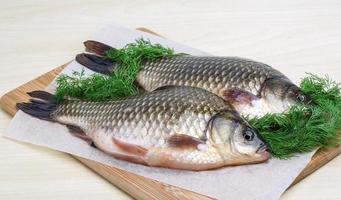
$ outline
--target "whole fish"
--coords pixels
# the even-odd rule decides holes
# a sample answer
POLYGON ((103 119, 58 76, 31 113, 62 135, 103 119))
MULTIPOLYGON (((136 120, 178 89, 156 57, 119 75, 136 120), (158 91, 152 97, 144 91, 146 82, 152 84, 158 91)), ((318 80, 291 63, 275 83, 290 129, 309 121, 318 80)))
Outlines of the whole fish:
POLYGON ((202 89, 190 87, 171 87, 162 88, 152 92, 118 101, 98 102, 75 100, 67 100, 57 103, 53 95, 43 91, 35 91, 28 94, 33 98, 30 103, 20 103, 16 106, 24 112, 39 119, 52 121, 66 125, 73 134, 87 141, 103 151, 117 158, 146 165, 191 170, 206 170, 231 165, 239 165, 266 161, 269 157, 268 147, 259 137, 257 133, 230 107, 219 97, 202 89))
MULTIPOLYGON (((193 56, 184 55, 158 59, 150 61, 146 61, 142 63, 142 68, 138 74, 136 79, 139 85, 145 90, 150 91, 162 86, 170 85, 198 87, 214 93, 233 105, 235 109, 245 117, 260 117, 268 113, 280 113, 286 110, 291 106, 299 102, 307 103, 310 102, 310 98, 304 94, 295 84, 279 71, 265 64, 247 59, 235 57, 194 56, 193 56)), ((113 49, 109 46, 95 41, 85 41, 86 50, 101 56, 89 54, 81 54, 76 57, 77 61, 88 68, 100 73, 109 74, 113 72, 118 64, 102 57, 108 49, 113 49)))

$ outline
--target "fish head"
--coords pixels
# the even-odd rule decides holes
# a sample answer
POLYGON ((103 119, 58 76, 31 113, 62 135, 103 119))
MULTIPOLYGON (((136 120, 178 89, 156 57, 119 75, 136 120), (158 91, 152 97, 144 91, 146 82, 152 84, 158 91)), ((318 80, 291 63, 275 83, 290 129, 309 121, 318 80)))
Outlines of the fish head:
POLYGON ((304 94, 302 90, 288 79, 286 78, 275 77, 267 80, 263 83, 261 91, 261 95, 267 103, 268 106, 272 112, 277 113, 284 112, 290 107, 299 103, 306 105, 310 104, 312 101, 308 95, 304 94))
POLYGON ((225 115, 215 118, 212 123, 211 134, 211 139, 215 146, 217 146, 221 155, 225 158, 225 162, 226 162, 230 165, 236 165, 243 164, 256 163, 264 161, 270 159, 269 147, 263 140, 260 136, 257 131, 250 127, 246 121, 242 118, 235 114, 225 114, 225 115))

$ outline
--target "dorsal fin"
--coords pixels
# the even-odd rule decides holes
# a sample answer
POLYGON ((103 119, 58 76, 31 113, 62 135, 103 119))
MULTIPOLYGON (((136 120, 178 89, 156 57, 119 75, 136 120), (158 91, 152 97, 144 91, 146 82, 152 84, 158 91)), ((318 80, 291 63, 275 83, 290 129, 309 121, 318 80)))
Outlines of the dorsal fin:
POLYGON ((154 91, 169 89, 174 88, 191 88, 199 90, 202 90, 207 91, 203 89, 202 88, 190 86, 180 85, 163 85, 165 86, 161 86, 153 90, 154 91))
POLYGON ((164 85, 166 86, 161 86, 155 89, 154 91, 156 91, 168 89, 180 87, 181 86, 171 85, 164 85))

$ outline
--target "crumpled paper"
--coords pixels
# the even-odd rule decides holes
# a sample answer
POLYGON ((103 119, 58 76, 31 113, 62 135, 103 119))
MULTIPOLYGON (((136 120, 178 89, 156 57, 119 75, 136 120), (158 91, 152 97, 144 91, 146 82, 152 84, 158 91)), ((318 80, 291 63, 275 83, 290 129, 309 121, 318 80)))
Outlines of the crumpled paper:
MULTIPOLYGON (((251 200, 249 199, 265 200, 278 199, 280 196, 288 187, 311 159, 313 152, 306 154, 299 155, 287 160, 271 159, 266 163, 251 165, 229 167, 208 171, 196 172, 159 168, 149 167, 118 160, 90 146, 84 141, 72 136, 64 126, 59 124, 37 119, 19 111, 12 120, 4 136, 15 140, 43 146, 82 157, 122 169, 145 177, 200 193, 218 199, 228 199, 251 200)), ((194 55, 210 55, 205 52, 188 47, 175 42, 146 33, 134 30, 127 29, 116 24, 112 24, 97 32, 93 37, 88 39, 96 40, 117 48, 121 48, 127 44, 133 42, 138 38, 148 38, 153 43, 158 43, 173 48, 177 52, 182 52, 194 55)), ((80 71, 83 67, 73 60, 62 73, 71 74, 74 70, 80 71)), ((56 83, 52 83, 46 90, 53 91, 56 83)), ((84 73, 89 74, 94 73, 86 69, 84 73)))

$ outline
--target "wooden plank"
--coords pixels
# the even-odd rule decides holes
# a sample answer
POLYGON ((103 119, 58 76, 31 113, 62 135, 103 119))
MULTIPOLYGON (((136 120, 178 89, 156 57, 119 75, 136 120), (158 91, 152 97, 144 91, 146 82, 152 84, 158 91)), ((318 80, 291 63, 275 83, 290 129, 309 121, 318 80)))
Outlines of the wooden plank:
MULTIPOLYGON (((180 200, 192 199, 207 200, 211 198, 197 193, 166 184, 140 176, 112 167, 93 161, 79 157, 73 156, 78 160, 113 184, 120 188, 136 199, 165 199, 169 200, 182 199, 180 200)), ((44 89, 62 70, 67 64, 59 67, 9 92, 0 98, 0 107, 13 116, 14 116, 17 111, 15 107, 16 103, 26 101, 30 98, 26 93, 30 91, 44 89)), ((313 157, 311 161, 295 180, 292 185, 293 185, 309 175, 341 153, 341 148, 340 147, 325 149, 320 149, 313 157)), ((145 28, 139 28, 139 30, 158 35, 157 34, 145 28)))
POLYGON ((339 145, 338 147, 332 148, 322 148, 317 151, 312 158, 312 159, 309 163, 302 171, 294 181, 291 185, 290 187, 294 185, 320 168, 324 165, 326 164, 334 158, 341 154, 341 148, 339 145))

